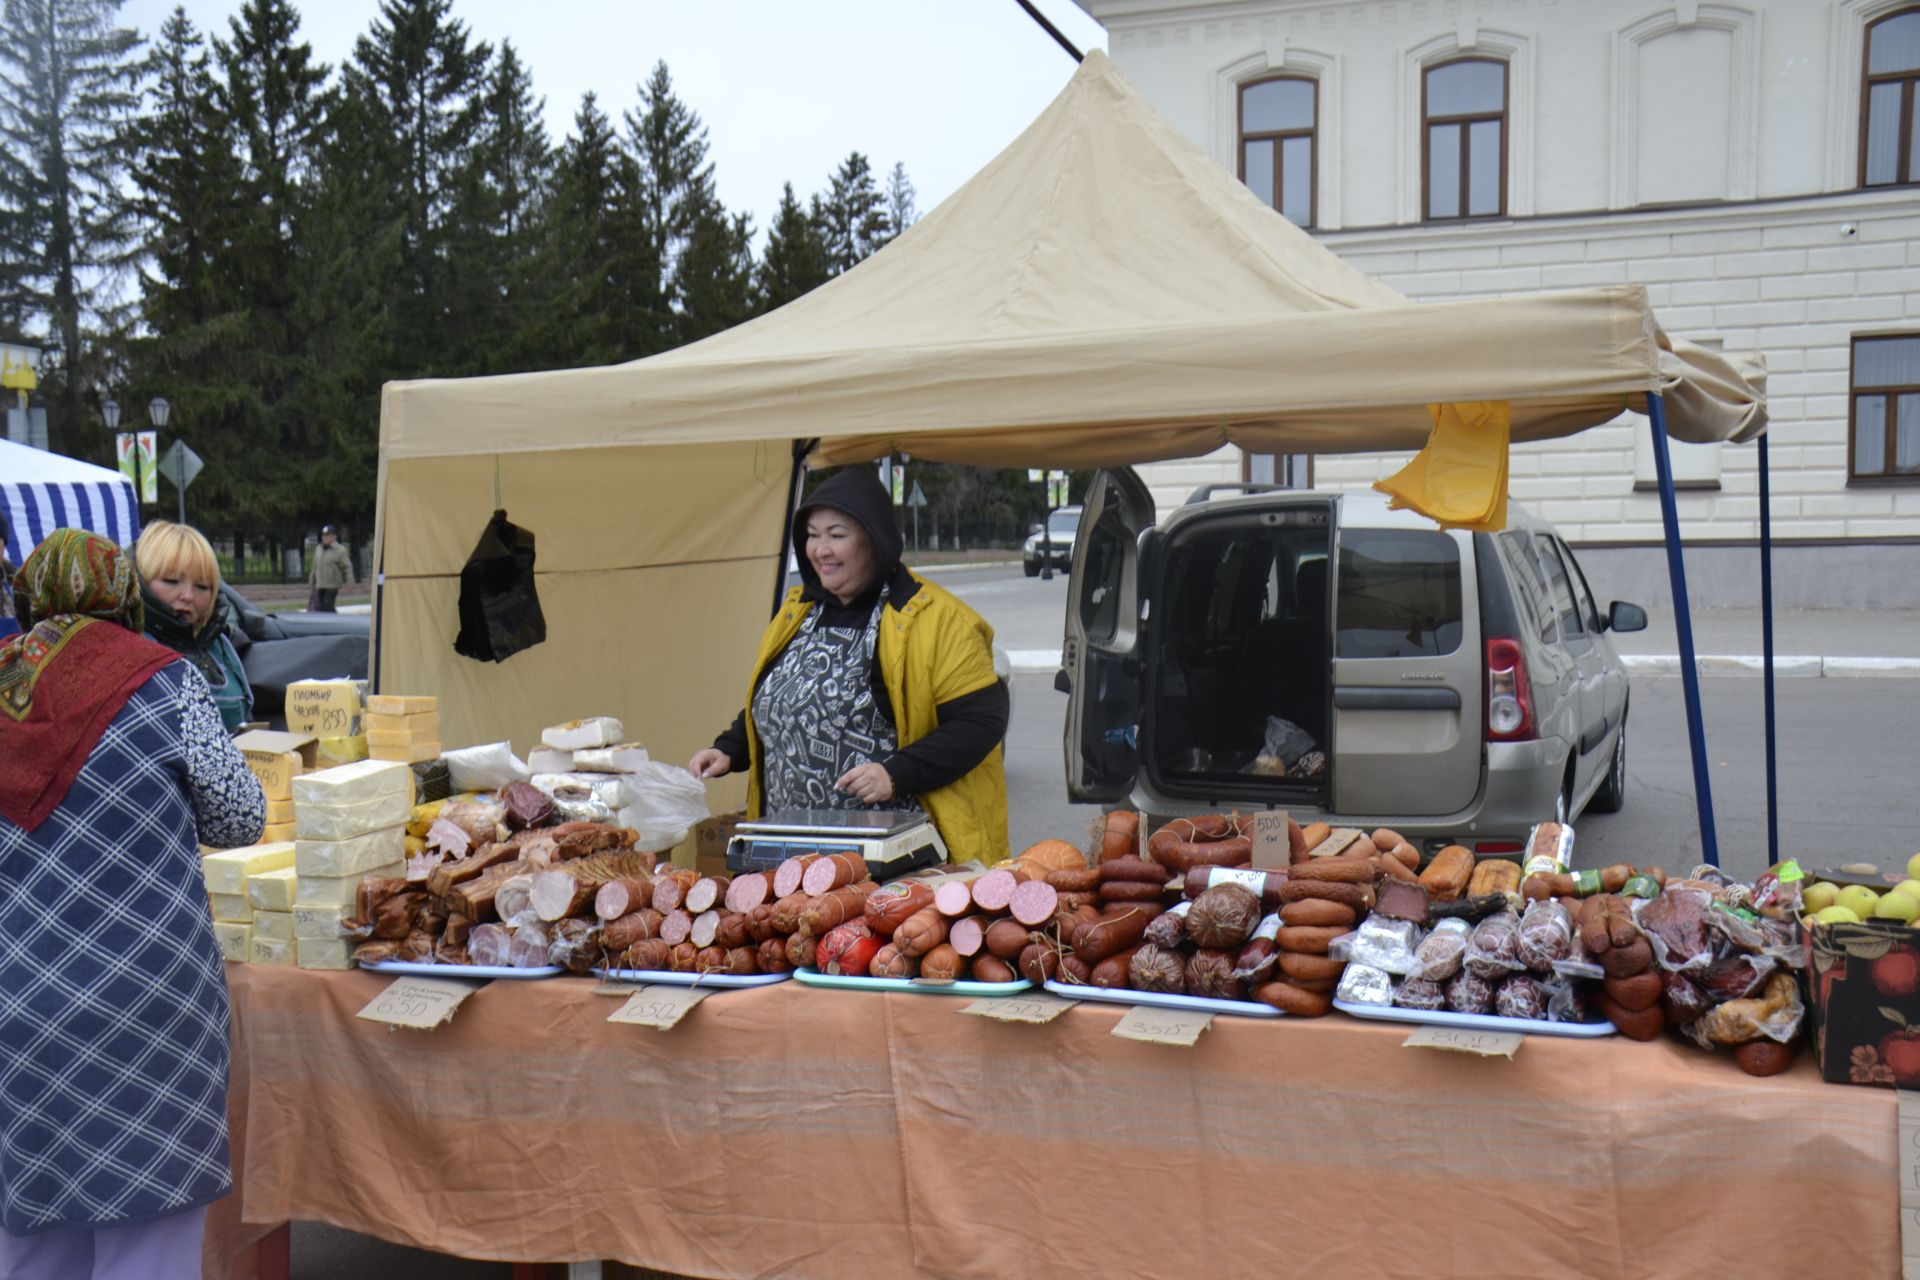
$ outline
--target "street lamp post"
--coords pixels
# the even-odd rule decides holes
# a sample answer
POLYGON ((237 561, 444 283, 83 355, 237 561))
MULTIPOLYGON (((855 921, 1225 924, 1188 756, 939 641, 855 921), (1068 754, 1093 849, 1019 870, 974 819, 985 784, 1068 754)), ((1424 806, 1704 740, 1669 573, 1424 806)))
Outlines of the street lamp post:
MULTIPOLYGON (((110 434, 117 438, 117 431, 121 418, 121 407, 117 399, 109 398, 102 401, 100 408, 103 420, 110 434)), ((137 438, 131 453, 133 463, 133 489, 134 519, 138 521, 139 506, 143 490, 143 482, 137 438)))
MULTIPOLYGON (((150 400, 148 405, 149 417, 157 433, 165 429, 170 417, 170 403, 163 396, 155 395, 150 400)), ((178 502, 179 523, 185 525, 184 500, 185 486, 176 480, 175 484, 178 502)))

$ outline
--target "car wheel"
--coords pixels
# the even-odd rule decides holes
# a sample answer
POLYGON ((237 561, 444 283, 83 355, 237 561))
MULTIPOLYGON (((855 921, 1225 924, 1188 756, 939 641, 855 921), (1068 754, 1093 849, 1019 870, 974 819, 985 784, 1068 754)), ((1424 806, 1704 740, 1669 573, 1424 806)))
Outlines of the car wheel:
POLYGON ((1626 780, 1626 735, 1624 719, 1616 739, 1616 745, 1608 775, 1589 803, 1589 810, 1601 813, 1618 813, 1624 805, 1626 780))
POLYGON ((1023 561, 1023 567, 1025 575, 1030 578, 1039 576, 1040 571, 1040 565, 1033 561, 1023 561))
POLYGON ((1573 777, 1571 768, 1555 798, 1553 822, 1566 826, 1571 822, 1573 777))

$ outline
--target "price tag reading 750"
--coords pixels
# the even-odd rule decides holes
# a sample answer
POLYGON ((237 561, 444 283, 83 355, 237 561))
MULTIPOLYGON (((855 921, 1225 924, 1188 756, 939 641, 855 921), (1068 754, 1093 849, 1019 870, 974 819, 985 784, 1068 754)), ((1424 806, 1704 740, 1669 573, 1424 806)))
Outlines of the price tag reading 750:
POLYGON ((962 1008, 961 1013, 1002 1021, 1036 1024, 1044 1024, 1055 1019, 1079 1002, 1044 993, 1027 996, 993 997, 973 1001, 962 1008))

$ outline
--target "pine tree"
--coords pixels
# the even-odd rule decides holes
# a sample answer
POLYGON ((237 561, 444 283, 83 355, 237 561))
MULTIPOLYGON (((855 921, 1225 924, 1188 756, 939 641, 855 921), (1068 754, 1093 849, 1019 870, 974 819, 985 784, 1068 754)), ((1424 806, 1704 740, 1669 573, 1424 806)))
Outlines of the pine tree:
POLYGON ((836 274, 850 269, 877 249, 885 240, 888 227, 886 210, 866 156, 852 151, 832 177, 820 205, 829 264, 836 274))
POLYGON ((886 212, 886 228, 880 244, 896 238, 914 223, 918 216, 915 204, 915 190, 907 175, 904 162, 897 162, 889 173, 885 192, 886 212))
POLYGON ((630 198, 643 216, 644 233, 651 242, 651 254, 659 269, 657 294, 647 309, 657 327, 643 355, 670 348, 680 340, 675 283, 680 277, 678 262, 698 220, 718 208, 708 156, 707 132, 699 116, 676 96, 666 63, 658 62, 640 92, 640 113, 626 112, 625 123, 637 171, 630 198))
POLYGON ((626 312, 626 300, 643 293, 650 298, 658 280, 658 265, 650 258, 650 239, 642 232, 643 213, 627 203, 628 194, 640 185, 637 166, 621 147, 611 121, 590 91, 576 111, 573 130, 555 154, 549 192, 537 234, 536 273, 543 282, 543 296, 532 317, 522 316, 517 359, 523 367, 563 367, 609 363, 639 355, 640 333, 652 333, 651 321, 634 321, 626 312))
POLYGON ((689 343, 731 327, 755 315, 754 264, 751 249, 752 232, 747 214, 730 214, 709 194, 703 193, 692 206, 690 232, 674 264, 674 293, 677 303, 677 338, 689 343))
POLYGON ((6 0, 1 10, 6 38, 0 41, 0 208, 10 212, 0 226, 7 239, 0 256, 7 272, 0 314, 13 314, 31 333, 47 335, 58 350, 57 362, 44 383, 50 404, 50 431, 56 449, 102 458, 106 452, 105 433, 82 416, 88 390, 104 375, 109 357, 101 340, 125 320, 113 305, 115 290, 139 250, 138 224, 120 180, 126 171, 143 70, 138 33, 114 25, 121 0, 6 0))
POLYGON ((789 182, 784 187, 781 201, 769 231, 767 244, 756 270, 756 282, 762 306, 769 311, 805 294, 832 277, 825 244, 815 219, 802 210, 789 182))

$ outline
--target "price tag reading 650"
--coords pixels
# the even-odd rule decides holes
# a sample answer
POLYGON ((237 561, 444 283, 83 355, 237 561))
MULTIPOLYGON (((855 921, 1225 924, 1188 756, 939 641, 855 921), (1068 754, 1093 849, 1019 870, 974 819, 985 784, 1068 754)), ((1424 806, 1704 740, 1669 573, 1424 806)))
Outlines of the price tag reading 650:
POLYGON ((447 1020, 464 999, 478 989, 476 985, 452 980, 418 977, 403 977, 397 979, 356 1015, 360 1018, 418 1029, 432 1029, 447 1020))

